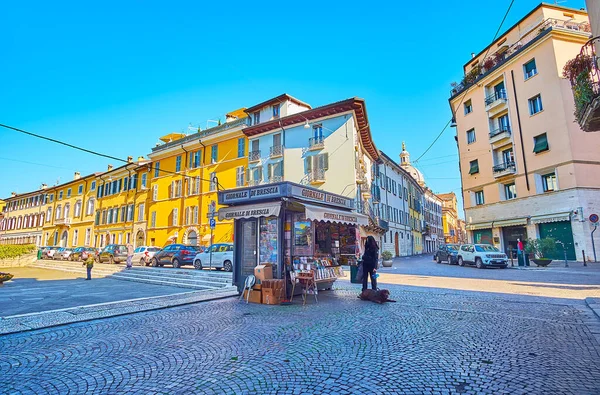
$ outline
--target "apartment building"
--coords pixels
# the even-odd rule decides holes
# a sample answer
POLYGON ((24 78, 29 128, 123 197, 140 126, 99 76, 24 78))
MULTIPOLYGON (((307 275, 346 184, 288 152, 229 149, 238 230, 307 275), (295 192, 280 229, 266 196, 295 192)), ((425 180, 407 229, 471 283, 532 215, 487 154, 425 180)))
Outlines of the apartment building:
POLYGON ((458 243, 458 223, 459 219, 457 210, 458 206, 457 198, 455 192, 443 194, 438 195, 442 202, 442 215, 443 235, 445 243, 458 243))
POLYGON ((31 244, 42 245, 42 231, 45 219, 44 213, 42 209, 44 200, 46 185, 44 185, 38 190, 21 194, 13 192, 10 197, 3 199, 4 205, 0 219, 0 244, 31 244))
POLYGON ((424 225, 423 232, 424 238, 423 253, 434 253, 438 248, 440 244, 444 243, 443 232, 442 205, 442 200, 428 188, 424 186, 423 205, 424 225))
MULTIPOLYGON (((590 227, 587 216, 596 210, 600 202, 600 178, 593 176, 600 172, 597 136, 584 133, 574 121, 574 103, 569 81, 561 76, 565 63, 576 56, 591 36, 586 11, 543 3, 531 11, 490 45, 467 61, 464 67, 465 76, 460 84, 454 84, 449 100, 454 118, 459 152, 464 205, 469 239, 474 242, 492 243, 504 251, 516 248, 517 239, 553 237, 562 243, 569 259, 582 259, 580 251, 591 254, 590 227)), ((563 248, 559 247, 555 259, 563 259, 563 248)))

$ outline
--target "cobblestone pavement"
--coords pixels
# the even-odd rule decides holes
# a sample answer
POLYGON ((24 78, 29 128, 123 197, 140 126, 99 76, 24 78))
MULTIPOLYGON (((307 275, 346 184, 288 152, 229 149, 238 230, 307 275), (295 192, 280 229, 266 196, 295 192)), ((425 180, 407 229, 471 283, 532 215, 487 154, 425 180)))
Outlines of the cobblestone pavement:
POLYGON ((600 321, 581 301, 522 296, 389 286, 397 303, 380 305, 356 299, 358 287, 347 283, 337 285, 343 289, 319 294, 319 304, 285 306, 247 305, 233 298, 13 335, 0 336, 0 393, 55 394, 75 393, 202 394, 372 394, 422 393, 437 394, 459 393, 480 394, 600 394, 600 343, 593 332, 600 321))

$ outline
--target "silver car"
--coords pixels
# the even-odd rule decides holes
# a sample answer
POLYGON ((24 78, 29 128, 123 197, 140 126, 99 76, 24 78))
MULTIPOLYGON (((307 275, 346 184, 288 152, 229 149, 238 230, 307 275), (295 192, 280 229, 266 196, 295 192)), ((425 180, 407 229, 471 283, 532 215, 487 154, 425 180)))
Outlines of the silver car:
POLYGON ((194 259, 194 267, 199 270, 205 268, 212 267, 218 270, 224 269, 226 271, 233 272, 233 254, 234 248, 233 244, 227 243, 223 243, 221 244, 215 244, 209 247, 202 252, 199 252, 194 259))
POLYGON ((52 258, 54 260, 68 260, 70 255, 73 252, 74 248, 70 248, 60 247, 54 254, 52 258))
POLYGON ((150 265, 151 259, 157 252, 161 250, 159 247, 151 246, 140 246, 135 249, 132 260, 133 264, 139 263, 140 266, 146 266, 150 265))

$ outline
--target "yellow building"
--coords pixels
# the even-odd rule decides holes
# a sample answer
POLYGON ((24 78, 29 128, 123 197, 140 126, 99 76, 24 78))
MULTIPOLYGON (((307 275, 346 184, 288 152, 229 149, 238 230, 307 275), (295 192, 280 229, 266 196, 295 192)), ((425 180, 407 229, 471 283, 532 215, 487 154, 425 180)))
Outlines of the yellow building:
POLYGON ((442 201, 442 219, 445 243, 459 243, 457 200, 455 192, 444 194, 439 194, 438 196, 442 201))
POLYGON ((93 220, 94 225, 93 240, 93 247, 104 247, 109 244, 122 244, 133 243, 136 247, 148 243, 146 235, 147 205, 148 191, 151 166, 149 161, 140 156, 135 163, 129 156, 128 163, 117 168, 109 165, 107 171, 96 175, 97 187, 95 193, 95 198, 97 202, 93 220))
POLYGON ((22 194, 18 194, 13 192, 11 197, 4 199, 4 203, 3 214, 0 218, 0 244, 31 244, 42 245, 42 228, 44 219, 44 215, 42 209, 44 199, 45 185, 42 185, 42 189, 22 194))
POLYGON ((93 226, 95 178, 94 174, 82 177, 79 172, 75 172, 73 180, 63 184, 47 189, 44 207, 45 221, 43 227, 43 245, 68 247, 89 246, 91 241, 93 226))
POLYGON ((149 156, 152 162, 147 221, 149 244, 161 247, 167 244, 178 243, 197 245, 209 245, 213 242, 233 242, 233 223, 229 221, 217 221, 211 237, 208 214, 210 210, 218 211, 217 198, 217 190, 234 188, 246 185, 247 151, 247 142, 242 130, 246 125, 246 116, 241 109, 227 115, 227 121, 223 124, 186 136, 181 134, 173 133, 161 138, 165 143, 154 148, 149 156))

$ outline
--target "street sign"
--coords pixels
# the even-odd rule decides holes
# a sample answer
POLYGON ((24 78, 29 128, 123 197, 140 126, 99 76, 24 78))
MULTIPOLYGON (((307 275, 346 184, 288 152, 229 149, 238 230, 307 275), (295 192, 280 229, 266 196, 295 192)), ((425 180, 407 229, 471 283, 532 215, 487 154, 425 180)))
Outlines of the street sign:
POLYGON ((211 229, 214 229, 216 226, 216 220, 213 218, 211 218, 209 224, 211 229))
POLYGON ((592 223, 598 223, 599 219, 600 219, 598 215, 599 214, 591 214, 589 217, 589 221, 592 223))

